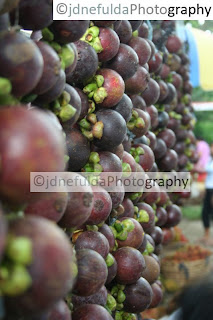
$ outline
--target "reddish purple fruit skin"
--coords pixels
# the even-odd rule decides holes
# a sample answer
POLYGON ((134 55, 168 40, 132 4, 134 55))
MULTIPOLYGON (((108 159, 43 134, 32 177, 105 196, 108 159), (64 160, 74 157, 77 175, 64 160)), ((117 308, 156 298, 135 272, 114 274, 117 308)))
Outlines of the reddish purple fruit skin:
POLYGON ((101 255, 93 250, 87 249, 83 249, 76 251, 78 269, 78 274, 76 283, 73 289, 73 293, 82 296, 89 296, 99 291, 106 281, 108 272, 107 267, 105 261, 101 255))
POLYGON ((107 294, 108 294, 107 290, 105 286, 102 286, 100 290, 96 293, 90 296, 84 297, 78 296, 76 295, 72 295, 72 303, 74 307, 74 309, 76 309, 81 306, 87 304, 97 304, 103 306, 105 306, 107 301, 107 294))
POLYGON ((131 95, 140 94, 146 90, 148 86, 148 84, 150 80, 150 76, 147 70, 141 66, 138 66, 138 68, 134 75, 130 78, 125 81, 125 91, 126 93, 131 95))
POLYGON ((150 189, 151 190, 144 193, 145 195, 145 199, 144 201, 150 205, 156 204, 158 202, 160 194, 160 188, 158 184, 153 182, 155 181, 153 179, 152 188, 150 189))
MULTIPOLYGON (((51 24, 53 20, 52 7, 52 1, 46 0, 40 0, 34 1, 28 2, 30 1, 24 0, 19 1, 15 0, 15 2, 19 3, 19 25, 23 27, 23 29, 28 30, 41 30, 46 27, 47 27, 51 24)), ((4 3, 11 3, 11 1, 7 1, 4 3)))
POLYGON ((140 127, 139 128, 135 126, 132 130, 131 130, 136 137, 140 137, 147 133, 150 127, 150 117, 148 113, 148 112, 138 109, 134 108, 133 110, 137 112, 140 119, 141 117, 144 122, 144 125, 140 127))
POLYGON ((167 172, 172 170, 176 168, 178 163, 178 158, 177 154, 174 150, 170 149, 168 149, 166 155, 162 158, 161 159, 158 164, 160 169, 167 172))
POLYGON ((99 28, 99 37, 103 50, 103 51, 98 54, 99 61, 103 62, 111 60, 117 53, 119 49, 120 41, 118 36, 115 31, 109 28, 99 28))
POLYGON ((151 236, 155 242, 155 244, 156 246, 162 243, 163 239, 163 234, 162 230, 159 226, 155 226, 153 230, 150 233, 151 236))
POLYGON ((90 215, 93 207, 93 194, 92 190, 90 186, 86 186, 88 187, 82 187, 82 192, 70 192, 69 194, 69 198, 66 210, 62 218, 59 222, 59 225, 64 228, 74 228, 79 226, 86 222, 90 215))
MULTIPOLYGON (((102 167, 104 173, 105 172, 111 172, 122 173, 122 167, 121 162, 117 155, 113 154, 112 152, 106 151, 101 151, 97 154, 99 154, 100 162, 99 162, 102 167)), ((119 176, 120 177, 122 174, 119 176)))
POLYGON ((7 223, 3 215, 3 211, 1 207, 1 204, 0 207, 0 261, 2 256, 3 255, 6 243, 7 229, 7 223))
POLYGON ((125 287, 124 292, 126 296, 126 298, 124 302, 124 310, 131 313, 139 313, 143 311, 148 308, 151 302, 153 293, 151 287, 147 281, 147 280, 141 277, 135 284, 129 285, 125 287))
POLYGON ((83 119, 87 114, 89 109, 89 103, 87 95, 80 89, 77 87, 75 87, 75 89, 78 93, 80 97, 81 101, 81 113, 79 117, 79 120, 83 119))
POLYGON ((155 282, 158 278, 160 273, 160 267, 158 262, 152 257, 148 255, 144 256, 144 257, 146 265, 146 269, 143 271, 142 276, 143 277, 151 284, 155 282))
POLYGON ((147 106, 149 106, 155 104, 158 100, 160 93, 160 89, 158 84, 155 80, 151 79, 150 80, 148 84, 147 89, 142 93, 142 97, 145 101, 147 106))
POLYGON ((42 75, 37 85, 34 89, 33 92, 36 94, 42 94, 48 91, 56 82, 60 72, 61 67, 61 63, 59 57, 55 51, 47 44, 42 41, 40 41, 36 43, 42 55, 44 63, 44 67, 42 75))
POLYGON ((153 151, 155 156, 156 161, 157 160, 160 159, 166 155, 167 149, 166 143, 162 140, 162 139, 158 138, 156 140, 156 145, 153 151))
POLYGON ((143 241, 141 245, 138 249, 142 254, 146 249, 147 243, 147 236, 145 233, 143 241))
POLYGON ((153 129, 157 128, 158 124, 158 111, 156 107, 152 105, 148 107, 147 106, 146 111, 149 113, 151 122, 151 128, 153 129))
POLYGON ((122 98, 119 102, 114 108, 114 110, 121 114, 126 122, 127 122, 131 119, 132 115, 132 113, 133 105, 131 100, 125 93, 122 98))
POLYGON ((104 100, 100 105, 100 107, 110 108, 116 105, 121 99, 124 93, 124 89, 125 87, 124 82, 122 78, 116 71, 109 69, 102 69, 97 72, 98 75, 102 75, 104 78, 104 82, 103 86, 106 90, 107 92, 107 96, 104 100))
POLYGON ((115 24, 116 20, 109 20, 103 21, 105 20, 98 21, 94 20, 96 21, 93 21, 96 26, 101 27, 110 27, 114 22, 115 24))
POLYGON ((166 207, 167 214, 167 221, 165 225, 166 228, 170 228, 175 226, 180 222, 182 217, 182 213, 180 209, 177 205, 173 204, 166 207))
POLYGON ((65 296, 73 287, 75 280, 74 269, 75 257, 71 246, 69 240, 61 229, 51 222, 43 218, 30 216, 32 217, 18 218, 10 222, 9 230, 10 234, 19 237, 27 237, 32 241, 33 259, 31 264, 28 269, 32 279, 32 285, 27 292, 15 297, 8 298, 7 302, 11 309, 18 314, 29 315, 43 312, 52 307, 52 305, 65 296))
POLYGON ((95 187, 92 187, 94 199, 94 203, 91 214, 90 215, 87 221, 87 224, 90 225, 97 225, 105 221, 108 217, 112 209, 112 203, 111 198, 108 192, 103 189, 104 188, 97 186, 93 186, 95 187))
POLYGON ((0 63, 1 67, 0 72, 0 76, 7 78, 11 81, 12 85, 12 92, 16 97, 20 97, 25 95, 31 92, 35 88, 39 81, 42 75, 43 69, 43 57, 35 43, 20 32, 12 31, 8 32, 4 32, 0 37, 0 63))
POLYGON ((99 229, 99 233, 100 231, 107 239, 109 243, 109 251, 112 252, 115 245, 115 238, 113 233, 109 226, 107 224, 103 224, 99 229))
POLYGON ((56 128, 55 124, 51 121, 46 113, 36 108, 29 110, 25 106, 10 107, 1 107, 0 114, 0 145, 1 163, 0 184, 0 193, 1 197, 15 203, 23 203, 31 198, 36 198, 36 193, 30 193, 30 172, 55 172, 64 170, 64 156, 65 152, 64 143, 64 138, 61 131, 56 128))
POLYGON ((39 200, 28 204, 24 211, 26 215, 31 215, 40 216, 56 222, 58 222, 62 217, 66 209, 68 201, 68 193, 66 192, 58 192, 54 193, 53 192, 49 193, 45 193, 45 198, 41 199, 37 199, 39 200))
POLYGON ((113 320, 113 319, 109 313, 104 307, 98 305, 92 304, 88 304, 90 305, 84 305, 75 310, 72 314, 72 320, 113 320))
POLYGON ((125 197, 122 203, 122 205, 124 209, 124 211, 122 215, 119 215, 119 218, 123 217, 127 217, 132 218, 134 217, 134 207, 133 203, 130 199, 126 197, 126 199, 125 197))
POLYGON ((61 300, 55 304, 51 311, 49 315, 48 320, 71 320, 71 312, 64 300, 61 300))
POLYGON ((136 249, 140 247, 143 241, 144 236, 144 232, 142 227, 138 221, 133 218, 130 218, 124 217, 119 220, 121 221, 125 220, 127 219, 134 223, 134 227, 135 226, 133 230, 129 232, 126 240, 118 240, 117 238, 118 247, 131 247, 136 248, 136 249))
POLYGON ((137 109, 142 109, 140 110, 146 111, 146 104, 143 98, 139 95, 133 95, 129 97, 131 98, 133 105, 133 107, 137 109))
POLYGON ((119 186, 115 186, 115 190, 118 190, 116 191, 109 192, 112 202, 112 208, 114 209, 118 208, 118 207, 122 202, 124 198, 125 194, 125 189, 123 185, 117 185, 119 186))
POLYGON ((160 198, 157 204, 159 206, 163 206, 168 203, 169 199, 168 194, 164 191, 162 189, 159 195, 159 199, 160 198))
POLYGON ((75 249, 78 250, 85 249, 89 249, 93 250, 97 252, 98 252, 105 260, 109 252, 109 244, 107 239, 102 233, 95 231, 85 231, 79 235, 75 243, 75 249))
POLYGON ((148 63, 149 67, 150 74, 151 73, 157 73, 160 69, 162 65, 162 59, 163 61, 162 55, 158 52, 151 58, 153 59, 150 59, 148 63))
POLYGON ((147 139, 148 137, 149 142, 149 146, 152 150, 153 151, 155 147, 157 142, 156 140, 156 136, 152 131, 148 131, 146 134, 147 139))
POLYGON ((54 36, 54 40, 61 44, 67 44, 69 43, 78 41, 84 34, 89 26, 89 21, 87 20, 77 21, 79 20, 73 21, 75 20, 66 20, 62 21, 53 21, 52 25, 50 26, 50 30, 53 32, 54 36))
POLYGON ((69 46, 72 51, 74 56, 72 64, 70 65, 66 68, 65 69, 66 76, 67 76, 73 72, 75 70, 77 63, 78 54, 77 49, 74 43, 69 43, 69 46))
POLYGON ((156 215, 158 219, 158 222, 157 220, 156 225, 162 227, 160 226, 164 226, 167 220, 167 214, 166 210, 162 207, 158 206, 160 207, 157 207, 156 211, 156 215))
POLYGON ((103 108, 105 109, 100 109, 96 114, 97 120, 102 122, 104 126, 103 131, 103 135, 100 140, 96 138, 93 142, 95 146, 103 150, 106 150, 111 149, 116 147, 122 143, 125 137, 126 133, 126 123, 123 117, 117 112, 115 110, 109 109, 103 108), (116 129, 116 136, 114 133, 115 127, 116 129))
POLYGON ((175 35, 170 35, 167 40, 166 46, 169 52, 172 53, 177 53, 180 49, 182 45, 181 41, 180 41, 179 37, 178 37, 175 35))
POLYGON ((128 43, 132 36, 132 28, 130 22, 127 20, 120 20, 122 21, 117 21, 114 25, 114 29, 118 35, 120 40, 120 42, 125 44, 128 43))
POLYGON ((85 166, 88 161, 90 154, 90 145, 88 140, 87 139, 81 132, 78 128, 74 127, 69 129, 65 127, 66 137, 66 142, 69 159, 68 162, 68 171, 73 172, 78 172, 82 169, 81 168, 85 166))
POLYGON ((150 171, 153 166, 155 160, 153 151, 152 150, 150 147, 144 144, 139 144, 141 145, 137 145, 142 147, 144 151, 144 154, 139 156, 139 163, 145 172, 150 171))
POLYGON ((105 285, 106 285, 110 284, 115 277, 117 273, 117 263, 115 259, 114 258, 114 262, 112 266, 108 267, 108 274, 107 279, 105 285))
POLYGON ((143 22, 138 29, 138 33, 141 38, 148 38, 149 32, 149 28, 146 22, 143 22))
POLYGON ((94 75, 98 68, 98 56, 96 52, 93 47, 89 44, 83 41, 80 40, 74 43, 77 49, 78 53, 78 59, 76 67, 72 73, 67 76, 67 82, 70 84, 75 86, 77 84, 82 83, 90 78, 94 75))
POLYGON ((169 93, 169 90, 167 85, 166 82, 165 82, 162 80, 158 81, 158 82, 160 89, 160 95, 158 101, 160 102, 165 100, 169 93))
POLYGON ((149 44, 145 39, 138 37, 132 37, 130 41, 129 40, 128 45, 134 49, 138 56, 139 60, 139 64, 142 66, 148 62, 151 56, 151 48, 149 44))
POLYGON ((76 89, 68 84, 66 84, 64 90, 64 91, 70 95, 70 100, 67 102, 75 109, 75 113, 69 120, 65 121, 61 121, 62 127, 63 127, 65 131, 69 131, 72 127, 77 121, 81 113, 81 99, 76 89))
POLYGON ((155 221, 155 216, 154 211, 150 205, 146 203, 142 202, 138 203, 137 204, 139 210, 144 210, 148 213, 149 217, 149 221, 147 222, 145 222, 141 223, 142 226, 145 232, 150 229, 154 227, 155 221))
POLYGON ((151 286, 153 293, 152 301, 149 307, 150 308, 156 308, 161 302, 163 298, 163 294, 162 290, 158 284, 156 283, 152 284, 151 286))
POLYGON ((62 68, 61 70, 60 68, 60 72, 56 82, 49 90, 38 96, 38 99, 34 102, 36 103, 37 101, 42 104, 47 104, 54 101, 55 100, 61 95, 65 87, 66 77, 65 73, 62 68))
POLYGON ((176 141, 176 137, 174 132, 170 129, 165 129, 159 133, 158 136, 161 139, 166 143, 167 148, 171 148, 175 145, 176 141))
POLYGON ((119 249, 114 253, 114 257, 117 263, 117 268, 116 281, 120 284, 124 284, 126 285, 135 283, 141 276, 142 271, 146 268, 145 261, 143 257, 139 251, 138 250, 131 247, 124 247, 119 249), (134 260, 134 265, 133 263, 134 260))

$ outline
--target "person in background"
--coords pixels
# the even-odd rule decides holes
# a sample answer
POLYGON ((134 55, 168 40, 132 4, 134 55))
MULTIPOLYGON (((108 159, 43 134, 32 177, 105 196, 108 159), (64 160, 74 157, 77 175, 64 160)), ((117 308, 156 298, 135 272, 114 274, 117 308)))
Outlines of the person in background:
POLYGON ((210 153, 210 149, 209 144, 200 137, 197 138, 197 143, 196 147, 199 158, 198 162, 196 163, 193 170, 199 174, 197 180, 199 182, 204 182, 206 178, 206 175, 205 168, 209 159, 210 153))
POLYGON ((210 216, 213 215, 213 143, 211 143, 210 148, 210 154, 209 159, 205 167, 206 176, 205 187, 205 195, 203 203, 202 214, 202 218, 204 229, 204 237, 200 239, 204 244, 209 245, 213 245, 213 239, 211 239, 210 234, 210 216))
POLYGON ((181 292, 177 298, 177 307, 176 311, 169 316, 164 317, 159 320, 213 320, 213 275, 208 275, 196 281, 196 280, 187 287, 181 292))

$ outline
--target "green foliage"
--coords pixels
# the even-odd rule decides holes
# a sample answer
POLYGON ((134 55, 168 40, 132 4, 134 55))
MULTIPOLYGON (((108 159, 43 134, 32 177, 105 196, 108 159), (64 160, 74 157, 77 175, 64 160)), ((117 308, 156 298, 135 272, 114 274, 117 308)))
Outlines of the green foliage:
MULTIPOLYGON (((199 136, 209 143, 213 142, 213 111, 198 111, 200 112, 195 112, 195 115, 197 119, 197 121, 194 132, 196 136, 199 136)), ((197 102, 201 101, 202 102, 208 102, 213 101, 213 91, 204 91, 202 88, 198 87, 193 89, 192 100, 197 102)))
POLYGON ((208 102, 213 101, 213 91, 205 91, 200 87, 198 87, 193 89, 192 100, 197 102, 199 101, 208 102))
POLYGON ((200 112, 195 112, 195 113, 197 120, 197 121, 194 132, 196 136, 199 136, 209 143, 211 143, 213 140, 213 111, 198 111, 200 112))
POLYGON ((196 205, 191 206, 193 205, 187 205, 189 206, 184 206, 180 209, 182 209, 183 216, 188 219, 191 220, 199 220, 201 217, 201 206, 197 205, 195 206, 196 205))

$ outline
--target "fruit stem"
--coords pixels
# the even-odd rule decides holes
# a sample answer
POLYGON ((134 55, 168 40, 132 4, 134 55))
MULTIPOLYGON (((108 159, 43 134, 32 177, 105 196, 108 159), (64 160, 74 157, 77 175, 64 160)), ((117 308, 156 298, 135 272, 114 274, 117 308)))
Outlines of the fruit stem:
POLYGON ((34 101, 37 97, 37 95, 35 94, 30 94, 25 96, 20 100, 24 103, 30 103, 34 101))
POLYGON ((28 272, 24 266, 17 264, 8 268, 9 278, 3 281, 0 281, 0 291, 4 294, 2 295, 12 296, 16 296, 21 294, 27 291, 31 285, 32 284, 32 280, 28 272))
POLYGON ((96 152, 92 152, 90 153, 89 162, 90 162, 95 164, 100 162, 100 158, 98 153, 96 152))
POLYGON ((128 234, 127 230, 124 230, 119 233, 117 235, 116 239, 123 241, 125 241, 127 239, 128 235, 128 234))
POLYGON ((12 85, 9 79, 1 77, 0 78, 0 95, 6 95, 10 94, 12 89, 12 85))
POLYGON ((65 122, 69 120, 74 117, 75 113, 76 115, 76 110, 72 105, 68 104, 64 106, 60 109, 59 116, 62 122, 65 122))
POLYGON ((97 122, 97 118, 95 114, 93 113, 89 114, 87 117, 88 121, 89 121, 93 124, 95 124, 97 122))
POLYGON ((116 302, 115 298, 110 294, 108 293, 107 297, 107 301, 106 306, 110 311, 114 311, 116 308, 117 303, 116 302))
POLYGON ((19 263, 25 265, 29 265, 32 261, 33 257, 32 256, 32 244, 31 240, 26 237, 22 237, 12 238, 9 237, 8 243, 6 249, 6 254, 8 258, 17 263, 19 263))
POLYGON ((124 302, 126 298, 126 297, 123 291, 121 290, 119 290, 118 293, 117 298, 117 302, 120 304, 124 302))
POLYGON ((65 106, 70 102, 71 98, 70 94, 66 91, 63 91, 63 92, 60 97, 59 100, 59 102, 61 106, 65 106))
POLYGON ((126 219, 121 222, 121 223, 125 231, 126 230, 128 232, 130 232, 134 230, 135 226, 133 222, 129 219, 126 219))
POLYGON ((148 253, 149 254, 154 252, 154 248, 150 242, 148 240, 147 242, 146 249, 148 253))
POLYGON ((122 162, 122 172, 125 174, 122 176, 127 177, 129 177, 131 172, 132 172, 131 167, 129 163, 122 162))
POLYGON ((103 87, 98 88, 94 93, 94 96, 93 97, 94 101, 98 104, 102 103, 107 96, 107 92, 105 88, 103 87))
POLYGON ((95 82, 91 82, 93 83, 90 83, 86 86, 83 88, 83 92, 86 94, 88 94, 92 92, 93 92, 98 89, 98 87, 96 83, 95 82))
POLYGON ((61 47, 61 53, 59 55, 64 64, 65 68, 67 68, 72 65, 75 57, 74 53, 70 48, 68 45, 65 45, 61 47))
POLYGON ((98 122, 97 121, 93 127, 92 132, 92 133, 95 138, 100 139, 102 138, 103 134, 104 125, 103 122, 99 121, 98 122))
POLYGON ((111 267, 114 263, 114 259, 112 255, 109 253, 106 258, 105 262, 106 262, 107 267, 111 267))
POLYGON ((93 133, 90 131, 86 130, 83 128, 81 128, 82 134, 90 141, 94 140, 93 139, 93 133))
POLYGON ((91 125, 84 117, 79 123, 80 127, 84 129, 89 130, 91 129, 91 125))
POLYGON ((140 210, 137 215, 138 219, 137 217, 138 222, 142 223, 146 223, 149 222, 149 214, 144 210, 140 210))
POLYGON ((96 75, 94 78, 97 84, 98 88, 102 87, 104 83, 104 77, 101 75, 96 75))
POLYGON ((47 27, 42 30, 42 34, 43 40, 45 40, 49 42, 52 42, 54 39, 54 35, 47 27))

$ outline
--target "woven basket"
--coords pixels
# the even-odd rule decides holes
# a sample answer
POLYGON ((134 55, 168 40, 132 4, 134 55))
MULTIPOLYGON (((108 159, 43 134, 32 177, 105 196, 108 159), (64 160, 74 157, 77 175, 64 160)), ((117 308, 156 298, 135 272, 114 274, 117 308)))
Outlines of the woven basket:
POLYGON ((210 255, 204 259, 197 260, 191 261, 184 261, 178 262, 170 260, 163 259, 161 265, 161 269, 162 277, 165 288, 169 291, 175 291, 181 289, 195 279, 199 279, 208 273, 212 270, 212 260, 210 255))

